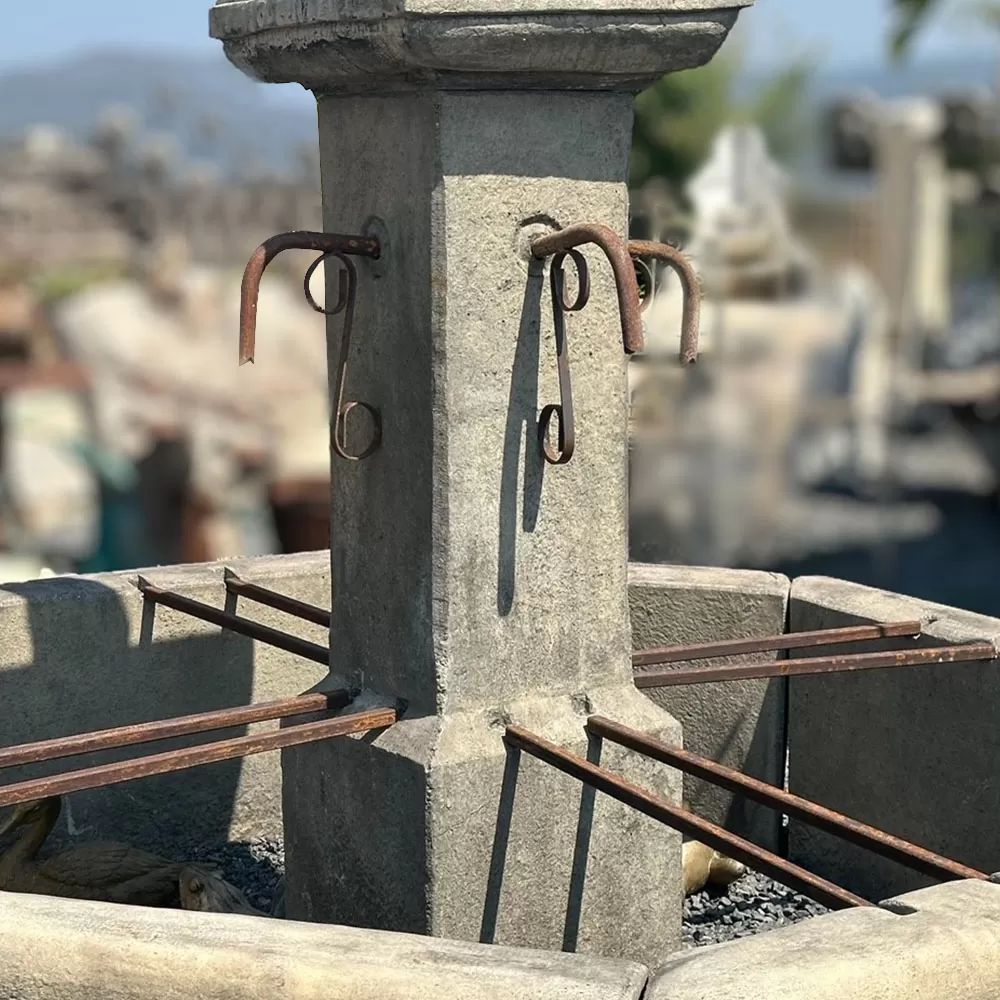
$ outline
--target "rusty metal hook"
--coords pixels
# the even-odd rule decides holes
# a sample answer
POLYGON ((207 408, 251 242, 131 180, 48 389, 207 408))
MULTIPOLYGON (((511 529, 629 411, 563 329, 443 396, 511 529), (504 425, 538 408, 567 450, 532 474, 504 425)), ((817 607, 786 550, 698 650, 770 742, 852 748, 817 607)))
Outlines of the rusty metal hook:
POLYGON ((334 424, 332 438, 333 448, 340 457, 350 461, 358 461, 367 457, 380 447, 382 439, 382 418, 378 409, 363 401, 344 401, 357 283, 357 271, 351 259, 340 251, 329 251, 324 253, 313 262, 305 273, 303 285, 307 301, 314 310, 328 316, 344 313, 344 318, 333 400, 334 424), (315 302, 310 289, 310 279, 320 264, 331 258, 337 260, 342 266, 339 272, 337 304, 329 308, 323 308, 315 302), (346 428, 347 414, 356 407, 360 407, 369 413, 373 421, 374 431, 372 439, 367 447, 357 455, 348 452, 346 440, 346 428))
POLYGON ((252 254, 245 269, 241 289, 239 365, 254 361, 256 318, 260 284, 265 269, 278 254, 289 249, 315 250, 325 254, 353 254, 378 259, 381 253, 380 243, 375 236, 352 236, 306 231, 296 231, 277 234, 264 241, 252 254))
POLYGON ((644 342, 640 297, 635 270, 626 242, 609 227, 599 224, 576 224, 535 239, 531 245, 532 256, 540 259, 560 253, 565 253, 580 245, 592 242, 603 250, 611 265, 614 274, 621 321, 623 349, 628 356, 642 350, 644 342))
POLYGON ((683 366, 697 361, 699 346, 700 289, 697 275, 690 262, 677 247, 662 242, 633 240, 628 242, 627 249, 631 257, 643 263, 640 258, 649 258, 667 263, 676 273, 681 283, 683 299, 680 352, 680 361, 683 366))
POLYGON ((553 312, 560 393, 560 404, 547 404, 540 413, 538 424, 538 441, 545 460, 551 464, 566 464, 575 451, 575 429, 569 361, 565 325, 565 312, 582 310, 589 300, 590 288, 589 273, 586 260, 578 250, 571 249, 554 255, 550 270, 550 284, 553 312), (567 256, 572 257, 578 277, 578 290, 576 298, 571 302, 566 302, 563 262, 567 256), (553 416, 558 417, 558 446, 553 448, 549 435, 553 416))

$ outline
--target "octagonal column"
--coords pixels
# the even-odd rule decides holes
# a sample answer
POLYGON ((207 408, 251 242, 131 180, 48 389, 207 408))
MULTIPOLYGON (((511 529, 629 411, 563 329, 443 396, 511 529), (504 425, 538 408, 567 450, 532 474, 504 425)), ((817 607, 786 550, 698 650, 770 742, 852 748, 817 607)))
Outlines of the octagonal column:
MULTIPOLYGON (((331 672, 377 698, 402 699, 404 720, 374 739, 338 740, 284 754, 288 916, 551 949, 570 948, 655 962, 678 944, 681 906, 679 836, 532 760, 507 759, 501 735, 510 721, 584 754, 584 721, 594 711, 679 744, 678 723, 633 688, 627 599, 626 386, 620 317, 611 268, 596 247, 583 248, 593 285, 587 306, 566 316, 577 437, 575 454, 566 465, 545 465, 536 437, 540 409, 560 399, 547 264, 531 257, 530 239, 575 223, 599 223, 625 235, 632 93, 667 71, 702 64, 722 42, 744 0, 617 0, 613 3, 481 0, 374 0, 350 5, 322 0, 231 0, 215 6, 211 25, 234 63, 261 80, 301 82, 318 93, 325 230, 376 234, 383 248, 378 261, 357 259, 359 281, 347 394, 378 407, 383 421, 382 448, 362 462, 333 459, 331 560, 336 591, 331 630, 331 672)), ((668 770, 608 745, 601 762, 675 800, 681 784, 668 770)), ((331 372, 339 351, 341 317, 330 319, 331 372)))

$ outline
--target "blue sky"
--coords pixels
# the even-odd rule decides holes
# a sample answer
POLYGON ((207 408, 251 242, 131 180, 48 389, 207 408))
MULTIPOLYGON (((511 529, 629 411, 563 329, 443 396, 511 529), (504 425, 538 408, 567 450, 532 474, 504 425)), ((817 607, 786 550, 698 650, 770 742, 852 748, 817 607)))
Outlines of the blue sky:
MULTIPOLYGON (((36 63, 97 46, 127 46, 209 52, 218 46, 207 37, 207 13, 211 0, 37 0, 33 3, 11 3, 4 13, 0 33, 0 68, 36 63)), ((829 65, 839 67, 876 62, 884 55, 888 0, 757 0, 757 6, 740 17, 751 63, 764 67, 783 61, 791 49, 802 46, 822 54, 829 65)), ((952 9, 933 23, 918 47, 917 57, 982 52, 1000 52, 1000 41, 974 29, 953 11, 963 5, 960 0, 945 4, 952 9)))

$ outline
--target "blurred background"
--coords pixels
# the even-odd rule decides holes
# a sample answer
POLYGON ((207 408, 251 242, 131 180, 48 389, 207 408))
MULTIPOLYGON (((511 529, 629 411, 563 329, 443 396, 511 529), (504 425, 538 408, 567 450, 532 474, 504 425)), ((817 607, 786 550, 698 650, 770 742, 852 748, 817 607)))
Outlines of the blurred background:
MULTIPOLYGON (((1000 3, 917 0, 758 0, 710 66, 664 79, 637 97, 631 170, 633 236, 678 242, 696 263, 703 289, 701 361, 683 373, 676 364, 681 301, 671 274, 645 271, 647 352, 630 362, 631 558, 828 574, 1000 615, 1000 287, 1000 3)), ((208 0, 136 5, 132 0, 43 0, 5 12, 0 40, 0 581, 327 547, 329 457, 324 322, 305 302, 299 284, 311 256, 281 255, 262 286, 256 366, 235 365, 240 275, 252 248, 279 230, 321 228, 314 99, 298 86, 257 86, 231 67, 207 33, 208 0)))

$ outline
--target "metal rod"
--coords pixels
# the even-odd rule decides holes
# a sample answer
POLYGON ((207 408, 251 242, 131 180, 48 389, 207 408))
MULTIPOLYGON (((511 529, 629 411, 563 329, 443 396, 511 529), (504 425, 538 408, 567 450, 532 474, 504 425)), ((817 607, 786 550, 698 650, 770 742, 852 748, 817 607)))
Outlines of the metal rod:
POLYGON ((918 637, 921 633, 921 622, 915 620, 884 624, 863 625, 776 635, 766 637, 716 641, 696 644, 663 646, 634 653, 632 659, 633 666, 642 666, 727 656, 874 640, 890 637, 918 637))
POLYGON ((782 812, 807 824, 835 835, 918 872, 940 880, 974 879, 987 880, 987 874, 944 857, 873 827, 686 750, 671 747, 642 733, 603 717, 593 716, 587 721, 587 730, 595 736, 609 740, 712 784, 782 812))
POLYGON ((331 621, 331 613, 319 607, 273 591, 234 576, 228 576, 225 581, 227 591, 251 601, 267 606, 329 629, 331 621))
POLYGON ((329 650, 325 647, 221 610, 203 603, 157 587, 140 577, 138 587, 146 599, 232 631, 266 643, 324 665, 329 665, 329 650))
POLYGON ((192 747, 169 751, 133 760, 98 766, 45 778, 29 780, 0 787, 0 807, 50 796, 70 794, 75 792, 242 757, 389 726, 395 723, 397 716, 395 709, 378 709, 284 728, 261 734, 254 734, 192 747))
POLYGON ((538 441, 544 459, 551 464, 566 464, 571 458, 575 449, 575 421, 565 319, 565 312, 582 310, 586 305, 590 294, 589 272, 586 258, 576 249, 554 254, 550 267, 550 281, 560 398, 559 404, 547 404, 541 411, 538 423, 538 441), (567 255, 573 260, 578 279, 578 291, 575 299, 569 302, 564 295, 565 282, 564 261, 567 255), (553 446, 549 438, 552 418, 558 418, 558 444, 553 446))
POLYGON ((636 687, 642 689, 737 680, 836 673, 944 663, 992 660, 996 658, 996 650, 992 643, 976 643, 949 647, 923 648, 905 651, 891 651, 786 660, 718 667, 680 669, 636 674, 634 680, 636 687))
POLYGON ((538 238, 531 243, 531 254, 539 259, 565 252, 584 244, 593 243, 603 250, 611 265, 615 280, 620 316, 623 347, 625 353, 630 355, 643 350, 644 338, 639 290, 634 266, 625 241, 609 227, 601 224, 576 224, 538 238))
POLYGON ((267 239, 253 252, 245 268, 241 290, 240 333, 239 364, 253 363, 255 350, 256 319, 260 284, 265 269, 278 254, 289 249, 313 250, 323 253, 339 253, 366 256, 372 259, 379 259, 381 251, 379 240, 373 236, 354 236, 308 231, 296 231, 278 234, 267 239))
POLYGON ((785 860, 662 798, 518 726, 507 726, 504 739, 509 746, 523 751, 648 816, 733 858, 832 909, 873 905, 862 898, 785 860))
POLYGON ((627 243, 629 254, 635 258, 651 258, 665 263, 674 270, 680 280, 682 291, 682 310, 680 352, 680 361, 683 366, 695 362, 699 351, 699 336, 701 291, 697 275, 692 265, 679 249, 668 244, 654 241, 632 240, 627 243))
POLYGON ((310 713, 342 709, 350 703, 350 694, 343 689, 325 693, 314 693, 286 699, 200 713, 23 744, 0 749, 0 769, 166 739, 310 713))

